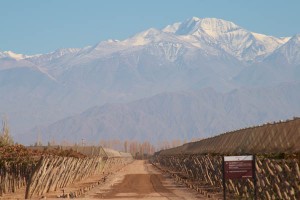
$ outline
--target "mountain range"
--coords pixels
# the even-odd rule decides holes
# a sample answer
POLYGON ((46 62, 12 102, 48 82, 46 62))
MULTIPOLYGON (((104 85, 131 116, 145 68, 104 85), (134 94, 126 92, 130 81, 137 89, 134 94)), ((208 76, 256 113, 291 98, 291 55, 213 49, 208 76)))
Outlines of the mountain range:
MULTIPOLYGON (((249 31, 231 22, 220 19, 194 17, 183 22, 175 23, 160 29, 151 28, 122 41, 116 40, 103 41, 95 45, 82 48, 73 48, 59 49, 48 54, 30 55, 19 54, 9 51, 0 51, 0 114, 8 116, 12 132, 18 141, 23 141, 24 136, 35 135, 38 129, 46 139, 54 133, 62 138, 71 136, 102 139, 107 134, 116 137, 127 136, 134 139, 152 138, 151 133, 156 138, 170 138, 175 137, 188 138, 195 137, 199 133, 206 137, 233 128, 299 115, 299 108, 294 104, 288 104, 288 102, 300 102, 299 94, 300 70, 300 35, 279 38, 249 31), (187 102, 195 102, 194 110, 186 107, 182 95, 187 97, 187 102), (279 103, 270 103, 270 99, 282 99, 279 103), (187 116, 186 121, 180 121, 180 116, 187 116), (162 119, 155 115, 165 115, 162 119), (173 115, 180 115, 175 120, 173 115), (171 102, 181 102, 174 105, 171 102), (166 105, 166 111, 161 105, 166 105)), ((33 136, 26 137, 29 143, 36 139, 33 136)))

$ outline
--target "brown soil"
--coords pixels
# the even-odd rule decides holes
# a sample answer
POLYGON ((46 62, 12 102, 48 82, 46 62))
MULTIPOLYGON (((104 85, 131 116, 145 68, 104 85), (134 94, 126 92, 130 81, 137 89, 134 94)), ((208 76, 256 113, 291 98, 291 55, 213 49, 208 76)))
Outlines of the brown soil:
POLYGON ((99 195, 98 197, 103 197, 107 199, 116 198, 116 197, 121 198, 123 197, 118 194, 136 194, 134 195, 125 195, 124 197, 131 198, 135 197, 136 198, 142 198, 145 196, 155 192, 162 193, 162 192, 167 193, 171 193, 168 189, 163 186, 160 179, 161 179, 161 175, 153 174, 131 174, 129 175, 125 175, 124 179, 121 183, 114 186, 111 191, 104 195, 103 196, 99 195))
POLYGON ((120 200, 129 199, 140 199, 163 200, 169 200, 200 199, 205 199, 195 192, 173 182, 171 178, 164 174, 163 174, 150 164, 145 161, 134 161, 134 162, 125 167, 119 172, 113 175, 107 180, 106 184, 99 187, 93 189, 87 193, 85 195, 84 199, 122 199, 120 200))

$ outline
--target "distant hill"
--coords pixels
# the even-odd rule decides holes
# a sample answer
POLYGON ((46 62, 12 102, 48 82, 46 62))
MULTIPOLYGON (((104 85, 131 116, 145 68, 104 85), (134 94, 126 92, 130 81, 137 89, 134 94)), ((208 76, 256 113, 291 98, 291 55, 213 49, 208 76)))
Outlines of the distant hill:
POLYGON ((284 120, 300 114, 300 95, 299 90, 300 84, 284 84, 274 88, 246 89, 235 90, 224 94, 217 92, 210 88, 197 91, 169 93, 164 93, 151 97, 124 104, 109 104, 98 107, 93 107, 80 114, 57 121, 49 126, 36 128, 32 133, 36 133, 39 129, 43 134, 43 140, 47 141, 54 137, 56 140, 79 141, 83 138, 89 141, 99 142, 100 138, 111 139, 116 138, 120 139, 149 140, 156 143, 163 140, 197 138, 202 138, 228 131, 272 121, 284 120))

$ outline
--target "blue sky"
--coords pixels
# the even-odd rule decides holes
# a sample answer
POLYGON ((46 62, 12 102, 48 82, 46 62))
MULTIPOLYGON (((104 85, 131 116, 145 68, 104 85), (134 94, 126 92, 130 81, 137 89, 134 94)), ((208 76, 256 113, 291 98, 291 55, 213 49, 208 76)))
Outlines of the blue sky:
POLYGON ((30 54, 51 52, 58 48, 73 47, 82 47, 95 44, 101 41, 109 39, 124 39, 137 33, 152 27, 157 28, 162 28, 167 25, 176 22, 185 20, 194 16, 202 18, 207 17, 211 17, 220 18, 231 21, 249 30, 275 36, 291 36, 300 32, 300 0, 294 0, 285 1, 269 0, 169 0, 153 0, 149 1, 137 0, 68 0, 50 0, 46 1, 38 0, 0 0, 0 17, 1 21, 0 36, 0 51, 11 50, 18 53, 30 54))

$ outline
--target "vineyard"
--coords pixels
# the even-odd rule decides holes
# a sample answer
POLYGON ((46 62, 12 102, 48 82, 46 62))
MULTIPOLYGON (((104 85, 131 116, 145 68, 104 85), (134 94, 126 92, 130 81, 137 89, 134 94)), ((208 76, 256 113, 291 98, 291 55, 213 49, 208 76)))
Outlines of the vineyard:
MULTIPOLYGON (((185 184, 190 187, 209 197, 218 199, 223 197, 222 157, 226 155, 256 155, 256 160, 255 164, 257 185, 257 199, 289 199, 296 200, 300 199, 300 170, 299 166, 300 146, 300 119, 296 119, 288 121, 248 128, 226 133, 196 142, 186 144, 175 148, 163 150, 156 153, 151 162, 161 169, 169 173, 178 181, 185 184)), ((239 180, 233 179, 225 180, 225 187, 228 192, 227 197, 230 199, 254 199, 254 184, 253 179, 243 179, 239 180)))
MULTIPOLYGON (((26 188, 25 190, 24 197, 27 198, 39 197, 49 192, 63 188, 75 182, 83 180, 90 176, 98 174, 104 174, 118 170, 133 160, 131 154, 118 152, 113 150, 100 147, 31 147, 27 148, 21 145, 14 145, 10 146, 4 146, 0 147, 0 198, 6 194, 14 193, 22 188, 26 188)), ((73 196, 79 196, 82 194, 82 190, 72 192, 73 196)))
MULTIPOLYGON (((271 123, 259 126, 247 128, 226 133, 213 137, 156 152, 151 159, 152 164, 161 170, 169 174, 179 183, 196 190, 202 195, 212 199, 222 199, 224 188, 227 192, 225 196, 229 199, 255 199, 266 199, 270 200, 277 199, 287 199, 296 200, 300 199, 300 118, 283 122, 271 123), (242 179, 223 179, 224 174, 224 156, 237 156, 239 155, 255 155, 254 165, 255 173, 254 177, 242 179)), ((95 176, 103 177, 119 170, 126 165, 132 162, 133 158, 131 154, 97 146, 39 146, 25 147, 21 145, 1 145, 0 150, 0 198, 6 199, 6 195, 24 191, 23 198, 39 198, 54 191, 58 191, 70 185, 95 176)), ((97 181, 91 185, 69 191, 68 196, 79 197, 101 181, 97 181)))

